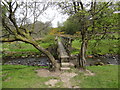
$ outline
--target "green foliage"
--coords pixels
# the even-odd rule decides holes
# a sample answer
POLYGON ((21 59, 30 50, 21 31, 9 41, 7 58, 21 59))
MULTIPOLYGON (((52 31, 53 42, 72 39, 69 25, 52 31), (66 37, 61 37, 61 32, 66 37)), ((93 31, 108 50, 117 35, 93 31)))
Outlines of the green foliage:
MULTIPOLYGON (((95 6, 95 10, 94 11, 92 7, 91 6, 91 10, 92 11, 88 12, 88 9, 81 10, 81 9, 76 13, 72 15, 65 21, 63 25, 62 30, 66 32, 64 33, 70 34, 74 34, 74 33, 79 31, 79 33, 82 29, 82 27, 85 23, 85 26, 87 33, 85 34, 89 35, 91 33, 93 38, 96 38, 96 33, 107 32, 117 32, 118 29, 120 29, 116 26, 113 25, 117 25, 119 20, 118 21, 118 16, 120 15, 114 14, 113 13, 113 12, 118 10, 117 7, 118 9, 119 5, 111 3, 111 4, 109 3, 106 7, 105 5, 109 2, 97 2, 95 6), (105 7, 102 9, 101 11, 101 7, 105 7), (98 13, 94 15, 93 15, 95 11, 95 13, 98 13), (83 17, 84 15, 84 19, 83 17), (90 17, 91 15, 91 19, 90 17), (94 21, 94 25, 93 23, 94 21)), ((90 5, 91 4, 87 5, 90 6, 90 5)), ((70 6, 69 8, 71 8, 70 6)), ((76 8, 78 8, 77 6, 76 8)), ((74 8, 74 5, 73 6, 74 8)))
POLYGON ((77 18, 75 18, 71 16, 71 17, 68 18, 67 21, 65 21, 62 28, 61 27, 62 31, 63 31, 67 34, 73 35, 74 34, 75 34, 78 30, 79 32, 80 26, 77 22, 79 22, 75 19, 77 18))
POLYGON ((93 76, 86 76, 82 73, 80 73, 73 79, 76 81, 76 85, 82 88, 118 88, 118 82, 119 84, 118 79, 118 67, 117 65, 111 66, 112 65, 109 65, 105 66, 94 66, 88 67, 86 68, 94 73, 96 74, 93 76))
POLYGON ((42 41, 46 43, 54 43, 55 36, 51 35, 46 35, 43 39, 42 41))
POLYGON ((50 23, 51 25, 50 21, 48 24, 48 22, 44 23, 42 21, 38 21, 34 23, 32 23, 28 25, 27 24, 22 27, 24 27, 30 31, 33 33, 31 33, 32 37, 36 38, 40 38, 43 37, 48 34, 48 33, 50 29, 50 23), (33 28, 34 25, 34 30, 33 28))
POLYGON ((48 36, 45 36, 43 40, 40 42, 39 42, 42 47, 47 48, 52 45, 55 44, 55 36, 51 35, 46 35, 48 36))

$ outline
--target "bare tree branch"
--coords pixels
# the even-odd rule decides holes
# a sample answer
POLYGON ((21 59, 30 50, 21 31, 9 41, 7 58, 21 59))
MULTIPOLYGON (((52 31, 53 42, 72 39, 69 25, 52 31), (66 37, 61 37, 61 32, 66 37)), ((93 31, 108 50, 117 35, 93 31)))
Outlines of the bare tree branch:
POLYGON ((26 9, 24 17, 21 21, 22 22, 20 26, 22 26, 27 17, 28 11, 28 6, 26 5, 28 5, 26 1, 25 5, 26 3, 25 7, 26 9))
POLYGON ((16 3, 16 6, 14 10, 13 9, 13 13, 15 13, 18 7, 18 3, 16 1, 13 3, 16 3))
POLYGON ((14 33, 7 24, 7 22, 6 24, 4 18, 2 18, 2 24, 5 29, 11 34, 15 34, 14 33))
POLYGON ((12 4, 11 6, 12 2, 9 2, 9 10, 10 8, 9 17, 10 21, 12 22, 16 29, 17 33, 19 33, 19 30, 15 19, 14 12, 12 10, 12 4))
POLYGON ((0 36, 0 38, 5 37, 11 36, 9 35, 11 34, 8 34, 0 36))
POLYGON ((95 15, 97 14, 104 9, 106 7, 108 7, 107 4, 108 6, 111 0, 105 4, 101 9, 98 10, 100 11, 95 12, 94 16, 95 15))
POLYGON ((84 10, 83 4, 81 0, 80 1, 81 9, 84 10))

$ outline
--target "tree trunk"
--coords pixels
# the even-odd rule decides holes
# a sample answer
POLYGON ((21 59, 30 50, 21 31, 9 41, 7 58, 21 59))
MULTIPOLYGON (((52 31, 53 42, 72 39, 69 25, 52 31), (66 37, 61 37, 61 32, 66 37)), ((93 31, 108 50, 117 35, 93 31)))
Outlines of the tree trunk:
POLYGON ((33 46, 40 51, 46 55, 50 60, 52 64, 52 69, 56 71, 59 71, 60 69, 60 68, 57 62, 51 53, 45 49, 39 46, 38 44, 32 43, 33 46))
POLYGON ((51 53, 45 49, 38 45, 38 43, 32 39, 26 39, 28 40, 23 39, 19 39, 19 40, 24 42, 27 43, 31 44, 32 45, 38 50, 47 56, 50 60, 52 64, 52 70, 57 71, 61 70, 60 69, 60 66, 55 59, 51 53))
POLYGON ((86 57, 85 59, 86 53, 86 44, 87 44, 86 40, 83 40, 81 45, 81 49, 79 55, 79 59, 78 57, 79 61, 79 66, 81 69, 85 69, 86 61, 86 57))
POLYGON ((83 21, 82 32, 81 30, 82 42, 81 47, 78 60, 79 60, 79 67, 84 70, 86 69, 85 65, 86 67, 86 59, 85 56, 86 58, 86 53, 88 41, 87 36, 86 37, 87 32, 85 31, 87 31, 86 27, 86 23, 84 22, 83 21))

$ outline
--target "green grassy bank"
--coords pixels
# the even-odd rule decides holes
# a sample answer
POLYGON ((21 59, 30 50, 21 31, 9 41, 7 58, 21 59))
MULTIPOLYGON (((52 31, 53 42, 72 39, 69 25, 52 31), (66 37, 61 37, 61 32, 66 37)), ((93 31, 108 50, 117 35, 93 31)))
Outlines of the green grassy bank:
POLYGON ((48 68, 46 67, 35 67, 31 66, 15 65, 3 65, 2 80, 3 80, 2 84, 2 88, 43 88, 47 87, 44 83, 44 82, 49 80, 50 79, 52 78, 50 77, 46 78, 37 76, 36 72, 34 70, 38 69, 39 68, 48 68))
MULTIPOLYGON (((118 43, 119 40, 105 39, 99 41, 95 40, 90 40, 88 44, 87 55, 96 54, 104 55, 107 54, 118 54, 119 52, 119 46, 118 45, 119 41, 118 43)), ((72 51, 72 54, 78 54, 79 52, 80 47, 81 45, 81 41, 79 40, 74 40, 72 44, 72 47, 76 49, 77 50, 72 51)))
MULTIPOLYGON (((3 48, 1 50, 3 51, 2 56, 3 57, 10 56, 14 57, 18 57, 23 56, 36 54, 40 55, 43 54, 36 49, 36 48, 29 44, 22 42, 19 41, 15 42, 10 42, 2 43, 2 47, 1 45, 0 48, 3 48)), ((40 46, 44 48, 48 48, 52 45, 54 45, 55 41, 54 43, 54 38, 56 37, 52 36, 49 36, 49 35, 45 37, 40 41, 37 41, 40 46)))
MULTIPOLYGON (((116 54, 120 53, 119 50, 119 45, 118 47, 119 40, 115 39, 104 39, 100 40, 90 40, 88 44, 87 55, 96 54, 104 55, 107 54, 116 54)), ((4 57, 9 56, 19 57, 20 56, 33 55, 31 54, 37 53, 39 55, 41 54, 38 50, 31 45, 26 43, 20 42, 12 42, 10 43, 3 43, 2 46, 2 51, 4 51, 2 56, 4 57)), ((55 44, 55 36, 48 35, 46 36, 42 39, 43 40, 38 41, 39 45, 45 48, 51 47, 50 46, 55 44)), ((81 46, 81 41, 78 39, 74 40, 72 43, 72 47, 76 49, 71 52, 73 54, 78 54, 81 46)), ((0 47, 1 49, 1 45, 0 47)))
MULTIPOLYGON (((3 80, 2 85, 3 88, 49 88, 46 84, 45 86, 45 82, 49 80, 50 79, 55 78, 53 77, 41 77, 37 76, 37 74, 35 70, 39 68, 42 68, 40 67, 27 66, 19 65, 3 65, 3 69, 2 76, 3 80)), ((86 67, 94 73, 96 74, 93 76, 87 76, 82 73, 84 72, 80 72, 77 70, 72 70, 72 72, 74 72, 78 73, 78 75, 71 79, 71 83, 80 87, 81 88, 118 88, 118 66, 116 65, 109 65, 105 66, 96 66, 86 67)), ((64 88, 62 85, 61 88, 64 88)), ((58 82, 61 83, 63 82, 58 82)))
POLYGON ((116 65, 108 65, 104 66, 92 66, 86 68, 94 73, 96 74, 93 76, 85 76, 83 73, 79 73, 78 76, 74 77, 73 81, 74 79, 76 84, 76 85, 80 86, 82 88, 118 88, 118 85, 120 82, 118 79, 118 66, 116 65))

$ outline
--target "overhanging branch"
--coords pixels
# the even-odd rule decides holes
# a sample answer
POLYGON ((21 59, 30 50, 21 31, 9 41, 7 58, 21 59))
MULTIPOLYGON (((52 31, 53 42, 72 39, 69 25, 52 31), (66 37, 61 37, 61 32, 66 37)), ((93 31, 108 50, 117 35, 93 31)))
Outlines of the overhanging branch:
POLYGON ((0 38, 0 42, 10 42, 19 41, 19 39, 12 38, 8 39, 10 38, 0 38))

